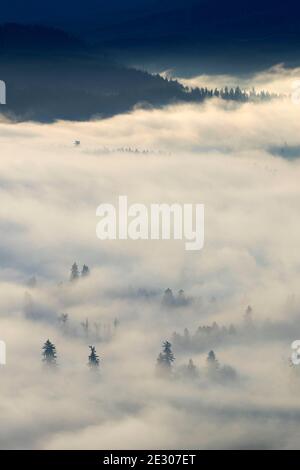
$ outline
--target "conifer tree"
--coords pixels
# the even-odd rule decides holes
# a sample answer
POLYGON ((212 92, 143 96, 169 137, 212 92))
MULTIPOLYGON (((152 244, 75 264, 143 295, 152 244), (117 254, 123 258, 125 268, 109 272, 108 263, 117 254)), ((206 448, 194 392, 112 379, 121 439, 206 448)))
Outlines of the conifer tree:
POLYGON ((174 354, 173 354, 172 350, 172 346, 170 342, 166 341, 163 344, 163 352, 160 353, 157 360, 157 367, 159 371, 159 372, 168 374, 171 373, 172 367, 172 365, 175 360, 174 354))
POLYGON ((99 366, 100 361, 99 358, 96 353, 96 348, 93 346, 89 346, 90 350, 91 350, 90 354, 88 358, 89 361, 88 364, 90 368, 98 368, 99 366))
POLYGON ((183 289, 180 289, 178 292, 177 300, 177 304, 180 306, 183 306, 187 304, 187 300, 185 296, 185 293, 183 289))
POLYGON ((73 281, 77 280, 79 277, 79 271, 78 266, 76 262, 74 262, 71 268, 71 271, 70 280, 73 281))
POLYGON ((249 304, 245 312, 244 317, 244 321, 246 326, 252 326, 253 322, 253 310, 251 306, 249 304))
POLYGON ((89 276, 90 272, 89 268, 88 266, 84 264, 82 268, 81 275, 82 277, 86 277, 89 276))
POLYGON ((207 362, 207 371, 210 377, 212 378, 216 378, 218 374, 219 370, 219 363, 213 350, 211 350, 208 355, 206 362, 207 362))
POLYGON ((55 367, 57 364, 56 360, 57 358, 56 352, 56 348, 54 344, 50 342, 49 338, 45 343, 42 349, 43 349, 43 354, 42 352, 43 358, 43 362, 48 366, 55 367))
POLYGON ((175 301, 173 293, 171 289, 169 288, 167 288, 164 292, 163 298, 162 301, 163 305, 168 306, 173 306, 175 303, 175 301))

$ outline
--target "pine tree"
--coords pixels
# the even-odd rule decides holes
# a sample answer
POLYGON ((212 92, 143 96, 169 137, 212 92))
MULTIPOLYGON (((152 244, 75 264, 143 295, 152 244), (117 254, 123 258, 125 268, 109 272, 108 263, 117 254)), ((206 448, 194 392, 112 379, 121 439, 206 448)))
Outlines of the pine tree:
POLYGON ((169 288, 168 288, 164 291, 163 300, 162 298, 162 303, 166 306, 173 306, 175 303, 175 301, 173 293, 171 289, 169 288))
POLYGON ((165 373, 170 373, 172 369, 172 363, 176 360, 172 351, 172 346, 170 342, 166 341, 163 344, 163 352, 160 353, 157 360, 157 366, 160 372, 165 373))
POLYGON ((100 361, 99 358, 96 353, 96 348, 93 346, 89 346, 91 352, 88 358, 89 360, 88 364, 90 368, 98 368, 99 366, 100 361))
POLYGON ((255 329, 254 323, 253 320, 253 310, 251 306, 249 305, 246 310, 244 316, 244 326, 247 332, 252 333, 255 329))
POLYGON ((183 306, 187 304, 187 298, 186 300, 184 289, 183 291, 182 289, 178 291, 177 302, 178 305, 183 306))
POLYGON ((207 370, 209 375, 213 377, 218 373, 219 369, 219 363, 213 350, 211 350, 208 355, 207 360, 207 370))
POLYGON ((172 351, 172 346, 170 342, 166 341, 163 344, 163 353, 165 358, 165 362, 167 363, 170 368, 175 360, 175 358, 172 351))
POLYGON ((71 268, 71 271, 70 280, 73 281, 77 280, 79 277, 79 271, 78 266, 76 262, 74 262, 71 268))
POLYGON ((43 358, 43 362, 48 366, 55 367, 57 364, 56 360, 57 358, 56 352, 56 348, 54 344, 50 342, 49 338, 45 343, 42 349, 43 349, 43 354, 42 352, 43 358))
POLYGON ((82 269, 81 274, 82 277, 86 277, 89 276, 90 272, 89 268, 88 266, 84 264, 82 269))
POLYGON ((194 363, 192 359, 189 359, 188 367, 187 365, 189 371, 194 373, 196 370, 196 365, 195 367, 194 363))

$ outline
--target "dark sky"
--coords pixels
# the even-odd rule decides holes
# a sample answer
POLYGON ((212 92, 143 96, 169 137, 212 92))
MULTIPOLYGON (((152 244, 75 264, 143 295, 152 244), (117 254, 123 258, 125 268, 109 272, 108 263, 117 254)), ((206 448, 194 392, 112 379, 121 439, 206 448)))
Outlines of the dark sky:
POLYGON ((156 58, 162 50, 169 54, 184 48, 181 58, 194 49, 198 54, 214 57, 216 50, 223 58, 235 56, 244 62, 255 61, 259 55, 261 64, 267 56, 269 63, 273 63, 299 60, 300 44, 300 0, 285 0, 284 2, 276 0, 53 0, 49 1, 33 0, 11 0, 1 5, 0 12, 0 22, 32 23, 58 27, 70 31, 83 39, 105 47, 126 50, 140 47, 142 57, 145 50, 151 51, 156 58), (227 56, 223 50, 227 49, 227 56))
MULTIPOLYGON (((83 0, 53 0, 49 1, 33 0, 11 0, 1 5, 0 22, 9 21, 17 22, 22 21, 26 22, 37 21, 49 21, 59 19, 72 20, 74 19, 79 20, 81 19, 95 21, 95 15, 100 15, 104 11, 112 11, 116 12, 133 8, 140 8, 157 3, 157 0, 83 0)), ((175 3, 167 0, 169 4, 175 3)), ((163 4, 163 0, 159 2, 163 4)))
POLYGON ((130 12, 133 17, 137 12, 146 14, 163 10, 171 10, 180 7, 188 8, 190 4, 203 4, 208 3, 215 11, 216 18, 220 19, 219 10, 221 10, 223 15, 224 8, 228 7, 231 16, 238 16, 243 12, 250 15, 262 12, 269 12, 271 22, 274 10, 281 10, 284 15, 292 19, 300 13, 299 0, 285 0, 284 2, 276 0, 53 0, 49 1, 35 0, 10 0, 7 2, 2 2, 0 10, 0 22, 29 22, 54 24, 52 23, 66 24, 74 22, 79 23, 97 23, 101 24, 107 18, 113 18, 118 21, 123 19, 124 12, 130 12))

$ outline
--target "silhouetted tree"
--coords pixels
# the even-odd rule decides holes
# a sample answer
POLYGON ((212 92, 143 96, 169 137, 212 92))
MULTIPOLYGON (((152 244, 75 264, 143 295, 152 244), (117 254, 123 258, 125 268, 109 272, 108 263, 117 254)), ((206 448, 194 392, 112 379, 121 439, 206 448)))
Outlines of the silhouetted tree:
POLYGON ((247 330, 250 331, 254 330, 253 314, 253 310, 251 306, 249 305, 246 310, 244 316, 244 324, 247 330))
POLYGON ((175 360, 174 354, 173 354, 172 350, 172 346, 170 342, 166 341, 163 344, 163 352, 159 354, 157 361, 157 367, 159 372, 163 374, 167 374, 171 373, 172 367, 172 365, 175 360))
POLYGON ((169 288, 167 288, 164 293, 162 301, 163 305, 168 306, 173 306, 175 302, 175 301, 172 290, 169 288))
POLYGON ((49 338, 45 343, 42 349, 43 349, 43 354, 42 352, 43 358, 43 362, 48 366, 49 366, 53 367, 57 365, 56 358, 57 360, 56 349, 56 348, 54 344, 50 342, 49 338))
POLYGON ((217 359, 213 350, 212 350, 208 353, 207 362, 207 366, 208 372, 210 375, 214 375, 219 369, 219 363, 217 359))
POLYGON ((70 280, 73 281, 77 280, 79 277, 79 271, 78 266, 76 262, 74 262, 71 268, 71 271, 70 280))
POLYGON ((90 368, 98 368, 99 366, 100 361, 99 358, 96 353, 96 348, 93 346, 89 346, 90 350, 91 350, 90 354, 88 358, 89 361, 88 364, 90 368))
POLYGON ((179 290, 177 298, 177 305, 183 306, 187 304, 187 299, 186 299, 184 290, 180 289, 182 290, 179 290))
POLYGON ((186 346, 188 346, 190 342, 190 334, 188 329, 186 327, 184 330, 184 342, 186 346))
POLYGON ((89 268, 88 266, 84 264, 82 269, 81 274, 82 277, 86 277, 89 276, 90 272, 89 268))

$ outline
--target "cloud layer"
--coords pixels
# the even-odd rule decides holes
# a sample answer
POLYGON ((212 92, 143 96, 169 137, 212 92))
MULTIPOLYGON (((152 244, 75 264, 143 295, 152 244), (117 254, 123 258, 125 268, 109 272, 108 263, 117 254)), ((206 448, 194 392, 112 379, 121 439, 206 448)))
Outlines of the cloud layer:
POLYGON ((59 123, 51 125, 1 123, 0 216, 1 301, 0 332, 7 345, 8 364, 0 370, 1 448, 299 448, 299 385, 295 370, 288 365, 291 342, 299 337, 299 297, 297 292, 300 279, 299 248, 300 226, 298 221, 300 165, 296 157, 300 146, 299 107, 286 98, 268 103, 236 105, 213 100, 203 105, 176 105, 160 110, 137 109, 130 114, 88 123, 59 123), (103 202, 115 203, 121 194, 127 195, 130 203, 205 203, 205 246, 201 252, 186 252, 182 241, 120 241, 100 242, 96 237, 96 207, 103 202), (173 380, 164 380, 155 376, 155 365, 162 341, 187 328, 193 333, 199 326, 215 322, 227 326, 234 322, 239 333, 231 342, 212 345, 221 364, 229 364, 237 372, 237 380, 225 383, 210 381, 206 375, 206 351, 174 347, 176 362, 173 380), (49 338, 56 344, 60 370, 55 374, 44 373, 41 364, 41 346, 49 338), (170 309, 161 304, 162 293, 168 286, 175 292, 182 288, 190 299, 188 306, 170 309), (92 276, 75 284, 68 283, 69 269, 75 260, 90 267, 92 276), (87 367, 88 346, 94 342, 101 359, 101 374, 93 375, 87 367), (191 356, 199 369, 199 377, 194 381, 183 378, 179 371, 191 356), (253 306, 254 332, 248 331, 243 322, 244 311, 249 304, 253 306), (64 331, 57 317, 63 312, 69 315, 68 331, 64 331), (89 337, 85 336, 81 324, 89 318, 89 337), (27 282, 32 275, 38 279, 36 287, 28 287, 27 282), (288 158, 291 147, 296 155, 293 159, 288 158), (79 148, 72 145, 75 140, 81 140, 79 148), (114 328, 115 317, 120 325, 114 328))

